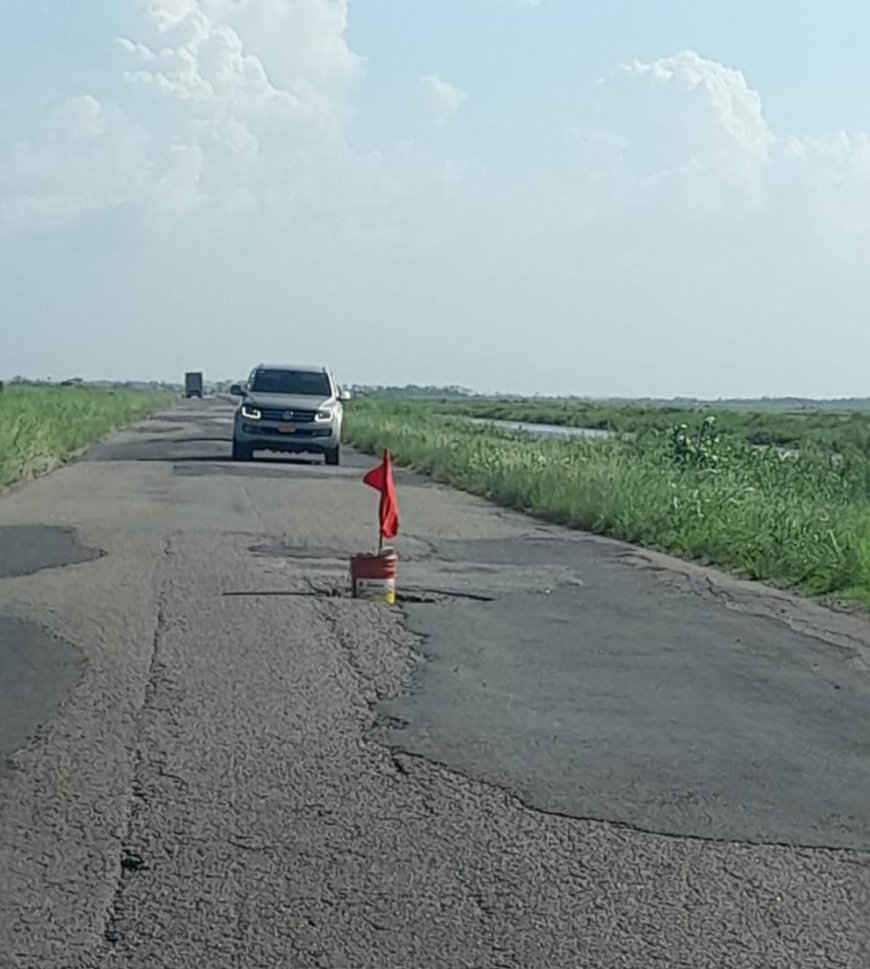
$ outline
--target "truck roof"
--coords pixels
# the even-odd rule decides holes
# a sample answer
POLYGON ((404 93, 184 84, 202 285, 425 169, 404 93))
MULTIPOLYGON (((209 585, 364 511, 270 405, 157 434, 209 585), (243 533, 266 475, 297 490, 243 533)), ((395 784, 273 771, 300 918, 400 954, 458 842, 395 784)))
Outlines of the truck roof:
POLYGON ((262 370, 282 370, 313 373, 329 373, 328 368, 322 366, 285 363, 260 363, 253 369, 262 370))

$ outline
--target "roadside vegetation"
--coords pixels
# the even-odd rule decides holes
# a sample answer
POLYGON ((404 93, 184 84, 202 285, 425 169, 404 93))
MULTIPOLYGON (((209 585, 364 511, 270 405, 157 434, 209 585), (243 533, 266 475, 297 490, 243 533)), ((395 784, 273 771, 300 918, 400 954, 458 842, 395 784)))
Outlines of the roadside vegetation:
POLYGON ((171 398, 168 394, 82 387, 39 386, 35 387, 8 385, 0 393, 0 488, 4 488, 60 465, 73 453, 111 431, 153 412, 171 398))
MULTIPOLYGON (((370 399, 357 401, 347 412, 347 440, 368 451, 388 447, 397 462, 469 492, 552 522, 607 535, 688 559, 721 566, 742 575, 813 594, 870 602, 870 415, 849 416, 837 425, 826 425, 827 415, 807 414, 802 437, 788 421, 793 415, 769 414, 767 430, 752 415, 734 414, 732 423, 717 412, 650 412, 651 408, 639 408, 634 421, 628 407, 616 409, 608 429, 633 433, 630 438, 549 440, 468 423, 465 416, 542 421, 536 405, 493 411, 464 403, 446 411, 443 403, 405 403, 370 399), (797 446, 799 453, 784 458, 775 447, 757 447, 761 443, 797 446)), ((576 426, 592 426, 587 414, 576 426)))
POLYGON ((555 403, 530 401, 464 400, 445 399, 431 405, 438 413, 492 420, 534 423, 602 430, 618 433, 637 433, 650 430, 668 432, 673 425, 685 422, 697 424, 707 416, 715 417, 717 427, 722 434, 736 436, 751 444, 795 447, 808 441, 835 451, 853 447, 870 448, 870 412, 844 409, 808 410, 753 410, 746 407, 654 405, 637 405, 590 402, 555 403))

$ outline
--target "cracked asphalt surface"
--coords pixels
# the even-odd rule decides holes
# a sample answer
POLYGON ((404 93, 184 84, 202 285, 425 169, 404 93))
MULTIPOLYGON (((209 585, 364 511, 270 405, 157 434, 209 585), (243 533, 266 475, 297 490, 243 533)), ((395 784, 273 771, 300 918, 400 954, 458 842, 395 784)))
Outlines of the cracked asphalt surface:
POLYGON ((189 403, 97 446, 81 461, 0 500, 0 749, 9 766, 0 773, 0 966, 18 969, 191 966, 409 969, 418 967, 788 969, 870 966, 870 742, 868 715, 868 620, 613 543, 552 529, 401 473, 400 610, 347 599, 346 555, 370 545, 377 498, 359 482, 371 460, 351 455, 341 470, 277 460, 241 466, 228 463, 229 410, 219 402, 189 403))

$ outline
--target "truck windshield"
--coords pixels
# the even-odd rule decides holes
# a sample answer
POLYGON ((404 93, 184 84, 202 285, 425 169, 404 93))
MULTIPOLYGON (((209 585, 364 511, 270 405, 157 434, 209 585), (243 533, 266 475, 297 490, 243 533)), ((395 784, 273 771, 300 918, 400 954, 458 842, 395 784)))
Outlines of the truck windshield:
POLYGON ((325 373, 287 370, 256 370, 250 386, 250 391, 268 394, 291 395, 309 395, 323 398, 331 396, 332 392, 329 379, 325 373))

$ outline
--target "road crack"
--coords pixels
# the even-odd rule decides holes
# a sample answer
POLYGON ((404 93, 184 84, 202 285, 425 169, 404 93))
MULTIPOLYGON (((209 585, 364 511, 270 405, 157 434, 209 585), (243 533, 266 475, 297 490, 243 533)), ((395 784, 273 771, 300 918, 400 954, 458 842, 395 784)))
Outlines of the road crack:
POLYGON ((104 923, 104 941, 111 948, 120 941, 118 924, 123 902, 123 887, 127 879, 150 870, 141 846, 134 845, 135 822, 148 800, 144 781, 145 745, 144 733, 148 711, 153 707, 156 694, 165 676, 166 668, 160 658, 162 641, 169 624, 165 609, 166 571, 173 554, 173 536, 168 536, 165 542, 158 566, 161 579, 158 589, 157 602, 144 687, 141 702, 135 714, 136 726, 125 832, 120 846, 114 895, 104 923))

